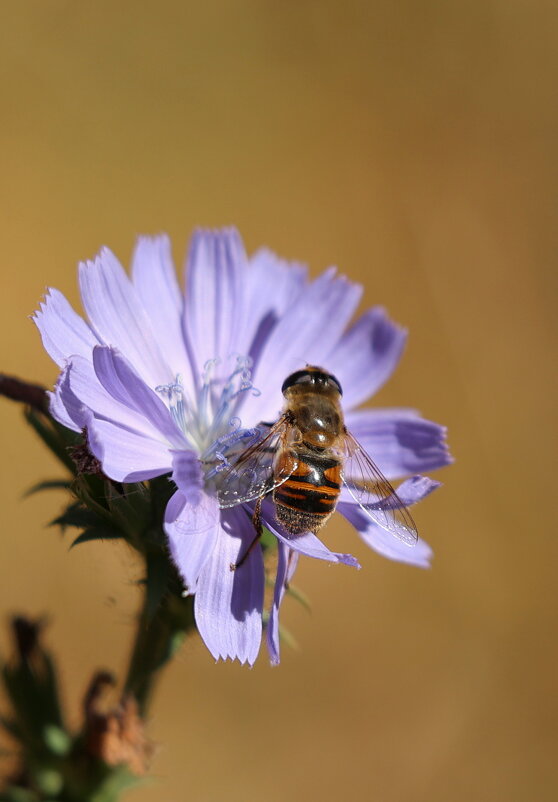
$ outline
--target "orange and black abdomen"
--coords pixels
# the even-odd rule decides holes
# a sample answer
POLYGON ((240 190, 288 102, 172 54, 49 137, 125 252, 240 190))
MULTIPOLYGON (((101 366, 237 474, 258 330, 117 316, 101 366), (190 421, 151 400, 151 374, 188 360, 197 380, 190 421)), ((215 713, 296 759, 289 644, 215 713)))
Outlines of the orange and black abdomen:
POLYGON ((299 465, 288 479, 274 490, 273 497, 276 508, 276 517, 286 530, 294 534, 299 534, 306 531, 317 532, 334 511, 340 493, 341 475, 341 464, 339 460, 330 456, 304 451, 303 453, 294 452, 299 465))

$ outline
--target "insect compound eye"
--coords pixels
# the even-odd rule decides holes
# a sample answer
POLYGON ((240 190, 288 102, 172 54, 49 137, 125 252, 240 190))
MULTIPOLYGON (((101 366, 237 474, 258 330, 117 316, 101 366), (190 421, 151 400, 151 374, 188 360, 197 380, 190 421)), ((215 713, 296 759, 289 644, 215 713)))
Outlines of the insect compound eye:
POLYGON ((343 394, 342 388, 340 383, 337 379, 336 377, 331 374, 330 374, 328 378, 329 383, 332 384, 339 393, 340 396, 344 395, 343 394))
POLYGON ((287 377, 282 386, 282 393, 284 394, 290 388, 296 385, 305 385, 309 387, 333 387, 342 396, 342 389, 338 380, 331 374, 316 369, 312 370, 304 369, 296 372, 287 377))
POLYGON ((282 388, 282 393, 285 394, 286 390, 296 385, 306 384, 307 385, 312 385, 316 382, 314 378, 315 374, 307 370, 303 369, 295 372, 287 377, 283 383, 282 388))

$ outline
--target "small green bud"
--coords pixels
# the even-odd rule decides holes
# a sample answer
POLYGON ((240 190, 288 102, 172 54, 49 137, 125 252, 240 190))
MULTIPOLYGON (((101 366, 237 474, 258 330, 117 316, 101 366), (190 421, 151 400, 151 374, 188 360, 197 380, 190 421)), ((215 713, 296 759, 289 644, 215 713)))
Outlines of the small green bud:
POLYGON ((42 769, 37 772, 35 778, 38 786, 42 793, 55 796, 59 794, 63 787, 64 782, 61 773, 54 769, 42 769))
POLYGON ((49 723, 44 729, 43 734, 43 739, 47 747, 54 755, 61 756, 65 756, 70 750, 72 742, 71 738, 64 730, 57 726, 49 723))

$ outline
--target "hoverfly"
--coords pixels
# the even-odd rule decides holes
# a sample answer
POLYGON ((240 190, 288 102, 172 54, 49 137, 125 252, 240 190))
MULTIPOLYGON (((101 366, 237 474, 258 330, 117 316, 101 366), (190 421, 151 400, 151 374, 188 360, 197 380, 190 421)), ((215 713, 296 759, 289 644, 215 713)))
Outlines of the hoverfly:
POLYGON ((253 543, 236 567, 241 564, 262 533, 261 506, 264 497, 271 494, 277 521, 290 534, 317 533, 334 513, 343 486, 373 521, 409 546, 415 545, 418 535, 413 519, 394 489, 346 427, 341 406, 342 389, 338 380, 322 368, 310 365, 287 376, 282 386, 285 403, 282 414, 274 424, 263 424, 268 430, 257 442, 241 452, 226 470, 217 493, 220 506, 224 508, 251 501, 256 501, 253 518, 256 535, 253 543))

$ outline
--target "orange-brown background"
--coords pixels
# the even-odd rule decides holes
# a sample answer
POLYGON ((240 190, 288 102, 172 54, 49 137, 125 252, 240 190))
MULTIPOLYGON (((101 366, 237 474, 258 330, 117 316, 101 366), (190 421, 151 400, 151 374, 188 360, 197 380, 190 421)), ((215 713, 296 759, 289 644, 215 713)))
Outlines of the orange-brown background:
MULTIPOLYGON (((154 766, 155 784, 129 794, 130 802, 311 799, 425 802, 555 799, 557 791, 556 481, 552 471, 552 295, 556 254, 557 15, 555 3, 533 0, 306 2, 38 2, 3 3, 0 39, 2 201, 1 369, 51 385, 57 375, 28 317, 48 284, 58 287, 77 303, 75 266, 106 243, 127 263, 137 233, 170 232, 179 264, 192 227, 236 223, 251 251, 264 242, 281 254, 307 261, 314 274, 332 262, 366 286, 365 304, 381 303, 410 330, 410 344, 397 375, 376 399, 380 405, 411 405, 448 426, 457 464, 439 474, 446 486, 417 510, 419 526, 437 554, 430 572, 389 563, 360 545, 350 528, 335 520, 327 529, 328 544, 357 554, 362 572, 303 561, 297 581, 312 600, 312 615, 288 600, 282 618, 301 646, 297 653, 285 648, 282 666, 270 670, 264 653, 254 670, 215 663, 197 639, 190 639, 160 684, 149 731, 161 745, 154 766)), ((63 663, 66 702, 74 717, 88 676, 95 666, 122 669, 132 633, 137 567, 131 554, 108 543, 75 549, 44 524, 59 511, 63 496, 20 497, 26 486, 59 472, 12 405, 2 401, 2 531, 0 591, 2 611, 49 612, 49 640, 63 663)))

